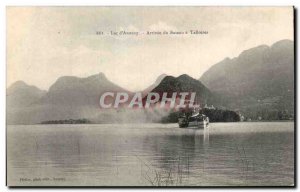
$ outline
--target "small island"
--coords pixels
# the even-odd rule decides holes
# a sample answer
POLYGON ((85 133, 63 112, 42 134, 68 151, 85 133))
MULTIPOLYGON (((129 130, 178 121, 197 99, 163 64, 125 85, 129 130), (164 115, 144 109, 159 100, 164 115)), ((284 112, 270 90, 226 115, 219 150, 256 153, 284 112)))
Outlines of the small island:
POLYGON ((89 124, 92 122, 89 120, 84 118, 82 119, 74 119, 60 120, 56 120, 42 121, 41 124, 89 124))

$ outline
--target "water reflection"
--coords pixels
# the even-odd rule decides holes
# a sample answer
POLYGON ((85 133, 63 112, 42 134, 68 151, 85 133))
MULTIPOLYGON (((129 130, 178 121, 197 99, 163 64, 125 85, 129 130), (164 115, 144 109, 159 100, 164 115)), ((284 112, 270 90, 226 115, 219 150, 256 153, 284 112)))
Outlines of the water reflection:
POLYGON ((203 132, 203 142, 204 146, 208 147, 209 145, 209 128, 205 128, 203 132))
POLYGON ((143 170, 147 176, 146 180, 150 180, 150 183, 154 182, 157 185, 167 185, 173 182, 177 182, 176 185, 189 184, 194 179, 190 179, 190 176, 196 174, 203 175, 206 165, 208 161, 209 153, 209 129, 200 130, 198 129, 181 129, 179 135, 178 133, 174 134, 156 135, 150 143, 147 136, 144 142, 144 146, 148 146, 148 144, 151 144, 151 149, 144 148, 143 151, 147 151, 150 153, 152 153, 148 159, 143 161, 143 163, 147 164, 147 169, 143 170), (157 177, 161 178, 158 183, 157 177), (148 176, 152 174, 152 177, 148 176))
MULTIPOLYGON (((60 184, 65 185, 179 185, 245 185, 284 184, 293 182, 293 132, 265 132, 219 133, 215 131, 222 128, 222 124, 217 124, 211 129, 198 130, 192 129, 180 129, 173 127, 160 127, 165 125, 154 124, 145 128, 134 125, 126 127, 97 125, 93 127, 88 125, 81 127, 40 126, 38 130, 27 126, 8 131, 8 182, 19 184, 19 177, 30 177, 45 174, 49 176, 56 175, 68 178, 66 182, 60 184), (23 129, 28 131, 19 131, 23 129)), ((46 186, 55 183, 45 183, 46 186)), ((287 128, 283 126, 283 131, 287 128)))

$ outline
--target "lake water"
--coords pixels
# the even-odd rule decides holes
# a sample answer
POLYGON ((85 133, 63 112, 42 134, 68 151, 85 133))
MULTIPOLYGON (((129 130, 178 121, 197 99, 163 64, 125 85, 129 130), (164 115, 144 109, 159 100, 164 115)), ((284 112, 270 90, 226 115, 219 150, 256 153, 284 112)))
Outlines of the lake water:
POLYGON ((86 186, 201 186, 259 186, 282 185, 289 186, 294 184, 294 122, 242 122, 240 123, 212 123, 208 130, 179 129, 177 124, 152 124, 66 125, 8 125, 7 130, 7 178, 9 186, 29 185, 86 186))

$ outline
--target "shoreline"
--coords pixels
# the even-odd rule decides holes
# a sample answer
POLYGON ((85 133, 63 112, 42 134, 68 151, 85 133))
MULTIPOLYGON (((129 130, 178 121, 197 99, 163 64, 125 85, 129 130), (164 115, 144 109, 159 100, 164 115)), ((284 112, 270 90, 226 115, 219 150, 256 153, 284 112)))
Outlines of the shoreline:
MULTIPOLYGON (((164 125, 177 124, 179 123, 163 123, 155 122, 141 123, 137 123, 131 122, 133 123, 127 122, 129 123, 84 123, 80 124, 80 123, 67 124, 67 123, 58 124, 52 123, 54 124, 44 124, 40 123, 32 124, 6 124, 6 126, 17 125, 114 125, 112 124, 118 125, 125 124, 123 125, 134 124, 159 124, 164 125)), ((230 122, 210 122, 210 124, 214 124, 227 123, 225 124, 232 123, 266 123, 274 123, 287 122, 291 122, 295 123, 295 121, 289 120, 276 120, 272 121, 248 121, 230 122)))

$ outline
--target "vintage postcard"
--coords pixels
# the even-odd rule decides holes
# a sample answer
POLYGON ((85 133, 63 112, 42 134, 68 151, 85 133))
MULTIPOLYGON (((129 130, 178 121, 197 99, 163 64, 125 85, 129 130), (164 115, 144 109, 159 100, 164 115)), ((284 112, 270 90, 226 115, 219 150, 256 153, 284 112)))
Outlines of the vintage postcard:
POLYGON ((163 187, 270 186, 295 187, 295 126, 294 7, 154 7, 23 7, 11 7, 6 8, 7 28, 7 85, 6 90, 7 186, 98 186, 163 187))

